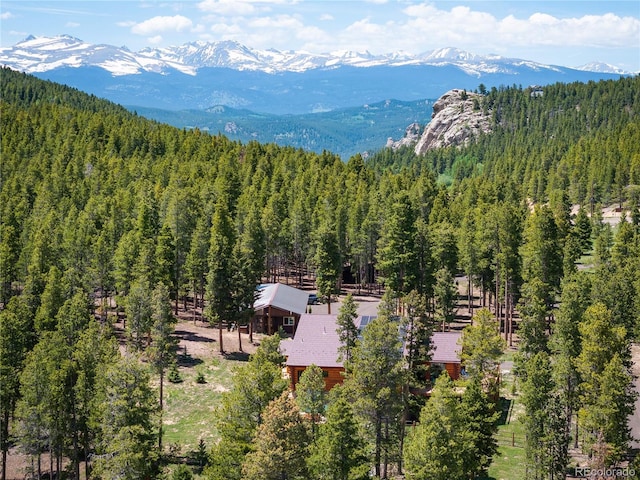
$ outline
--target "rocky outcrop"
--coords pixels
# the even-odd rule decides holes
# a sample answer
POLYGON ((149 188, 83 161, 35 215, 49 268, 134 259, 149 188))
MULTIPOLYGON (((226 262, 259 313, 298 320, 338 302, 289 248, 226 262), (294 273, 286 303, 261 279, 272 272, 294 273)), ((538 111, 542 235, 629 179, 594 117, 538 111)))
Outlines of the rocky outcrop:
POLYGON ((467 144, 474 138, 483 133, 491 132, 490 116, 484 113, 480 107, 481 95, 457 89, 453 89, 443 95, 434 103, 432 119, 422 134, 415 148, 416 154, 420 155, 432 149, 450 146, 462 146, 467 144))
POLYGON ((403 146, 408 146, 415 145, 420 139, 422 130, 422 126, 416 122, 408 126, 405 131, 404 137, 398 141, 394 141, 391 137, 388 138, 386 146, 388 148, 397 149, 403 146))
POLYGON ((451 146, 462 146, 467 144, 474 138, 483 133, 487 133, 491 131, 490 115, 484 113, 480 107, 482 95, 457 89, 453 89, 443 95, 434 103, 433 108, 432 120, 424 129, 416 122, 407 127, 404 137, 396 142, 389 138, 385 147, 395 149, 409 145, 415 145, 416 154, 421 155, 429 150, 439 148, 451 146))

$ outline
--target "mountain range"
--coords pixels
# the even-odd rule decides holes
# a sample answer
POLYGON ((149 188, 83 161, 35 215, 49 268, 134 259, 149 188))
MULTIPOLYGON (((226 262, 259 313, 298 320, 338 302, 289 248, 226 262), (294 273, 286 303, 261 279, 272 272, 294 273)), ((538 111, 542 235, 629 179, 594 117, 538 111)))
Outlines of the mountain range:
MULTIPOLYGON (((433 65, 437 66, 454 65, 469 74, 477 76, 494 73, 517 73, 523 66, 535 70, 549 70, 558 71, 558 67, 517 59, 504 58, 498 55, 481 56, 454 48, 443 48, 418 55, 413 55, 403 52, 374 55, 368 52, 341 51, 323 54, 315 54, 306 52, 253 49, 234 41, 204 42, 200 41, 164 48, 146 48, 134 53, 127 48, 102 44, 94 45, 68 35, 53 37, 38 37, 30 36, 12 47, 0 49, 0 62, 13 68, 30 73, 43 72, 65 67, 98 66, 115 76, 136 74, 144 72, 169 73, 174 70, 191 75, 197 75, 198 70, 205 67, 213 67, 274 73, 281 72, 303 72, 314 69, 333 69, 345 66, 369 67, 384 66, 433 65)), ((597 62, 575 68, 579 70, 619 74, 627 73, 613 66, 597 62)))
POLYGON ((183 128, 194 128, 223 133, 233 139, 244 141, 255 139, 318 151, 329 150, 344 156, 383 148, 390 137, 401 138, 407 126, 414 122, 428 124, 434 100, 453 88, 473 91, 482 85, 488 89, 511 85, 529 86, 565 82, 614 79, 627 74, 607 64, 595 63, 575 69, 492 55, 479 55, 454 48, 444 48, 418 55, 397 52, 380 55, 348 51, 319 54, 304 52, 254 49, 236 42, 192 42, 168 48, 146 48, 135 53, 125 47, 88 43, 67 34, 53 37, 29 37, 11 47, 0 49, 0 64, 78 89, 115 102, 150 118, 183 128))
POLYGON ((126 48, 109 45, 94 45, 68 35, 53 37, 29 37, 11 47, 0 49, 0 64, 47 79, 57 81, 124 105, 174 110, 193 109, 204 110, 218 105, 273 114, 303 114, 364 105, 391 99, 407 101, 437 98, 451 88, 475 89, 481 83, 488 87, 517 84, 524 85, 616 78, 625 73, 603 64, 590 65, 591 71, 546 65, 526 60, 505 58, 497 55, 482 56, 452 48, 445 48, 419 55, 398 52, 375 56, 368 52, 339 52, 320 54, 290 51, 257 50, 232 41, 210 42, 194 42, 174 47, 149 49, 133 52, 126 48))

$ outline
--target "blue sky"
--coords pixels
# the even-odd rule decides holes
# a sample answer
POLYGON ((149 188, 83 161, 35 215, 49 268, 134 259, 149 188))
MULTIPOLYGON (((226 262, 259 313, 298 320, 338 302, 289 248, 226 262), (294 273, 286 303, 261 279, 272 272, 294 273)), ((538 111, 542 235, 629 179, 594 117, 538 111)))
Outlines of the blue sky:
POLYGON ((492 53, 557 65, 578 66, 593 61, 601 61, 635 72, 640 71, 640 2, 636 0, 612 1, 496 1, 336 0, 205 0, 183 1, 126 0, 104 1, 50 1, 4 0, 0 4, 1 47, 11 46, 29 35, 50 36, 66 33, 91 43, 103 43, 128 47, 134 51, 147 47, 176 45, 197 40, 234 40, 259 49, 302 50, 318 53, 345 50, 369 51, 378 54, 402 50, 415 54, 443 47, 455 47, 479 54, 492 53))

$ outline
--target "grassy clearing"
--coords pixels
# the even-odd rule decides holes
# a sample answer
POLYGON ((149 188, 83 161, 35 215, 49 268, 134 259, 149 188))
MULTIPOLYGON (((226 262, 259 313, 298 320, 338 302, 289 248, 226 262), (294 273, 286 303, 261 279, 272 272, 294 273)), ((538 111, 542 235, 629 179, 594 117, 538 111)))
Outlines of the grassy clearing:
POLYGON ((187 368, 181 367, 180 371, 183 381, 175 384, 167 382, 165 386, 164 435, 164 444, 170 447, 177 454, 195 451, 201 438, 205 441, 207 446, 211 446, 217 438, 217 434, 213 425, 213 412, 219 403, 222 393, 230 388, 233 368, 241 362, 225 359, 214 358, 187 368), (206 383, 196 383, 197 372, 202 372, 206 383))
POLYGON ((501 389, 501 400, 502 415, 497 435, 499 447, 488 472, 488 479, 495 480, 521 480, 525 479, 524 427, 519 418, 524 413, 518 395, 514 395, 512 391, 514 382, 513 373, 504 374, 501 389))

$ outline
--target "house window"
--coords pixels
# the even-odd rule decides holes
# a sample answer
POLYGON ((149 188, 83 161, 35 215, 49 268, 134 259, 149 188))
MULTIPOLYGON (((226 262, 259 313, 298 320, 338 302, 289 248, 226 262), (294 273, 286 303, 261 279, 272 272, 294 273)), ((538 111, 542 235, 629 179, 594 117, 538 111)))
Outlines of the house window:
POLYGON ((295 321, 294 317, 290 316, 285 316, 287 317, 283 317, 283 325, 286 326, 293 326, 295 325, 295 321))

